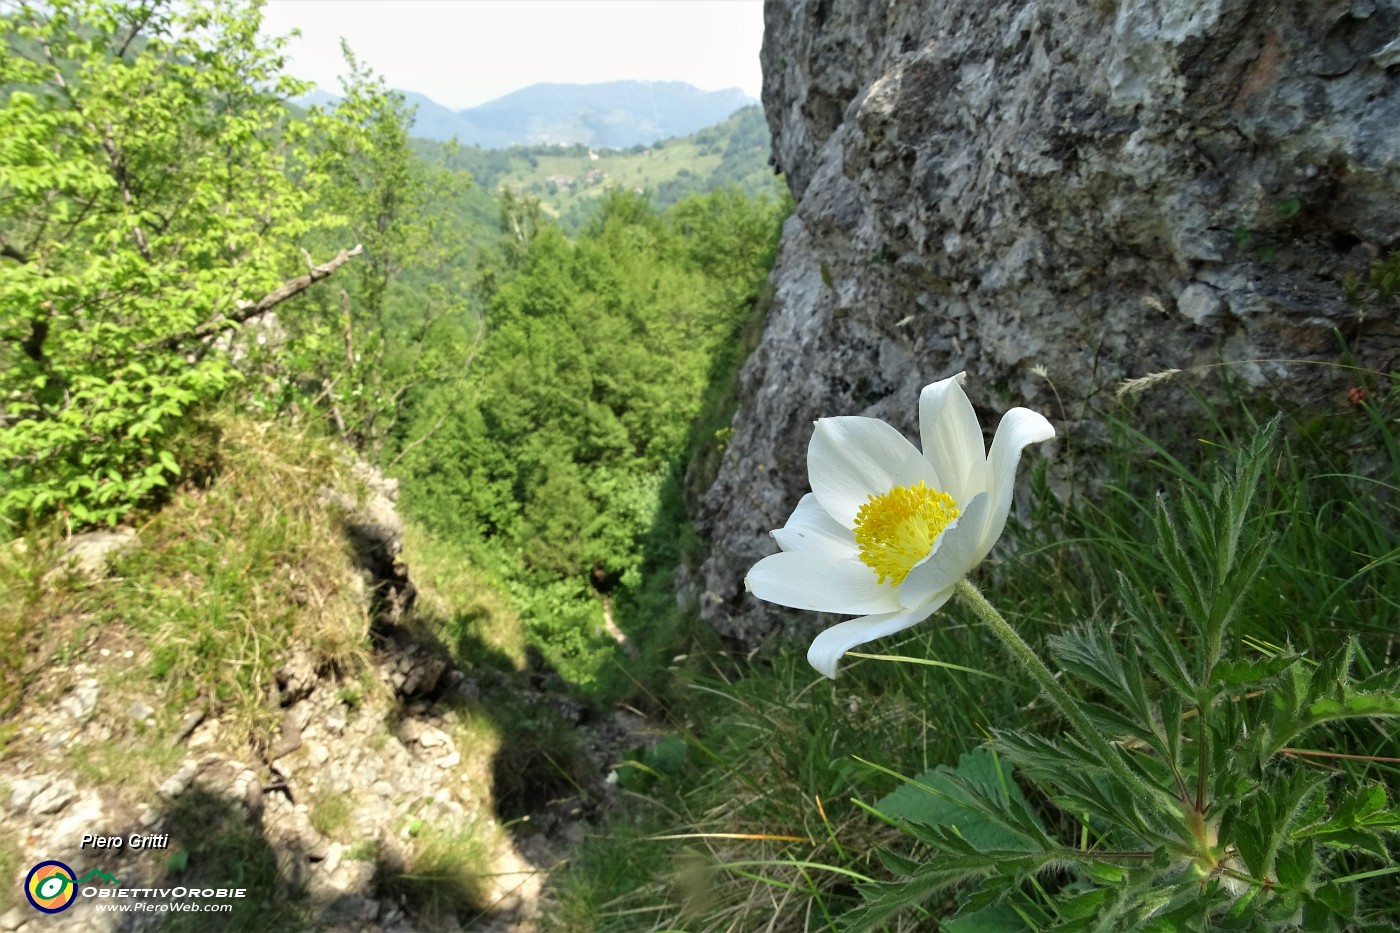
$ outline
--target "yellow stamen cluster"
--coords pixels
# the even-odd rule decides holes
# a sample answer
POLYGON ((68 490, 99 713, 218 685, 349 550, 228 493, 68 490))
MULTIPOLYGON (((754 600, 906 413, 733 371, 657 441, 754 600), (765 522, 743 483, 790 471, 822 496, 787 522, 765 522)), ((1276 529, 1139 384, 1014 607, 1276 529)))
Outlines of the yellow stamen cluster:
POLYGON ((915 485, 895 488, 880 496, 871 495, 857 513, 854 532, 861 560, 878 574, 880 583, 901 584, 912 568, 928 555, 938 537, 960 514, 955 502, 947 493, 929 488, 921 481, 915 485))

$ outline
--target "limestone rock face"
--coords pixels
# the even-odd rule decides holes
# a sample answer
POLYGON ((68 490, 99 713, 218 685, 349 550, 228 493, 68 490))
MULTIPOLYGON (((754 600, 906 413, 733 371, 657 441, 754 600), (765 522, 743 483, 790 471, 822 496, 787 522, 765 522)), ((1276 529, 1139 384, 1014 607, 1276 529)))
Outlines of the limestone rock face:
MULTIPOLYGON (((1121 379, 1229 360, 1336 359, 1339 332, 1363 365, 1392 369, 1400 349, 1396 305, 1349 305, 1343 284, 1400 245, 1400 0, 1258 3, 1241 0, 1097 0, 1076 4, 1019 0, 780 0, 765 7, 764 96, 778 166, 786 173, 798 206, 785 231, 775 276, 776 298, 761 344, 744 367, 731 445, 699 518, 713 548, 698 580, 703 615, 724 634, 749 642, 771 629, 775 614, 743 593, 742 579, 807 487, 805 456, 814 418, 839 414, 881 416, 915 437, 919 387, 961 369, 988 430, 1006 408, 1023 404, 1046 413, 1080 450, 1093 448, 1095 415, 1121 379)), ((1314 400, 1337 388, 1321 367, 1253 361, 1231 369, 1247 386, 1314 400)))

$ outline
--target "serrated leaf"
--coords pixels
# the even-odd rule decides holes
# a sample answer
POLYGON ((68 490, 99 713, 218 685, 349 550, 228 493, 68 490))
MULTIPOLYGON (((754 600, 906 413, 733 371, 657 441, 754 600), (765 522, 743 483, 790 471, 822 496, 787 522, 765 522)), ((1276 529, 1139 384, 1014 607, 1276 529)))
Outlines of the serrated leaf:
POLYGON ((1311 837, 1320 844, 1339 849, 1359 849, 1374 855, 1383 860, 1388 859, 1388 853, 1384 841, 1379 834, 1366 829, 1355 828, 1315 834, 1311 837))
POLYGON ((1253 874, 1261 877, 1267 873, 1267 866, 1271 860, 1268 845, 1268 839, 1255 819, 1246 818, 1236 823, 1233 827, 1234 832, 1233 843, 1253 874))
POLYGON ((1358 907, 1359 893, 1355 885, 1339 885, 1332 882, 1318 887, 1312 894, 1314 900, 1326 906, 1340 917, 1348 919, 1354 916, 1358 907))
POLYGON ((1251 661, 1238 661, 1222 660, 1217 663, 1213 671, 1211 685, 1231 690, 1255 685, 1276 675, 1285 669, 1296 660, 1296 656, 1280 654, 1274 657, 1251 661))
POLYGON ((1019 815, 1031 812, 1019 788, 1011 778, 1009 766, 1000 763, 989 748, 983 747, 961 756, 956 770, 941 766, 925 772, 880 800, 876 808, 887 816, 935 827, 955 828, 958 835, 978 849, 1036 851, 1044 848, 1035 838, 1013 828, 1019 815))
POLYGON ((1101 888, 1084 893, 1058 902, 1056 909, 1063 918, 1071 920, 1091 917, 1097 914, 1100 910, 1112 897, 1112 893, 1109 889, 1101 888))
POLYGON ((1289 887, 1302 888, 1310 878, 1317 865, 1315 846, 1310 841, 1282 847, 1279 851, 1275 863, 1275 870, 1279 883, 1289 887))
POLYGON ((894 874, 911 877, 918 873, 921 863, 887 849, 882 848, 877 850, 877 856, 886 869, 894 874))
POLYGON ((1400 696, 1365 694, 1354 694, 1349 692, 1340 697, 1327 697, 1315 700, 1308 708, 1309 725, 1315 725, 1325 721, 1356 717, 1383 716, 1400 716, 1400 696))
POLYGON ((953 918, 940 921, 939 928, 947 933, 1019 933, 1028 929, 1024 920, 1008 905, 995 905, 972 912, 961 912, 953 918))

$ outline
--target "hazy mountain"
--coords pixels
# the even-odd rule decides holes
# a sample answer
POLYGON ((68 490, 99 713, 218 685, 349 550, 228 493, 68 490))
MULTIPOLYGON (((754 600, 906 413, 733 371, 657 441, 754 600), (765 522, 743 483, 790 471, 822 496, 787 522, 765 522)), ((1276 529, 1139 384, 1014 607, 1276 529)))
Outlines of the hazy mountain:
MULTIPOLYGON (((595 147, 624 148, 690 134, 724 120, 738 109, 755 102, 737 88, 707 92, 682 82, 621 81, 592 84, 535 84, 473 108, 455 112, 416 92, 403 92, 408 103, 418 106, 413 136, 442 141, 455 138, 463 144, 502 149, 511 145, 583 144, 595 147)), ((322 103, 335 99, 320 90, 298 101, 302 103, 322 103)))

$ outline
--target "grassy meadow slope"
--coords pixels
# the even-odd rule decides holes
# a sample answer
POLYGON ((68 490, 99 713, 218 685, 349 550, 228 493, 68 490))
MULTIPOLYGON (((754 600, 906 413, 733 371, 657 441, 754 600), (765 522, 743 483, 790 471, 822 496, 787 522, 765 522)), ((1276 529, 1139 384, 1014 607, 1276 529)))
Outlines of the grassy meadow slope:
POLYGON ((430 162, 470 173, 475 184, 464 200, 463 211, 493 229, 498 221, 495 200, 502 188, 540 200, 543 210, 570 232, 576 232, 604 194, 613 188, 650 193, 656 207, 666 207, 689 195, 733 185, 750 195, 779 197, 785 189, 768 165, 769 136, 761 109, 755 106, 741 109, 721 123, 687 136, 623 150, 591 149, 585 146, 542 146, 493 149, 454 146, 417 139, 416 150, 430 162))

